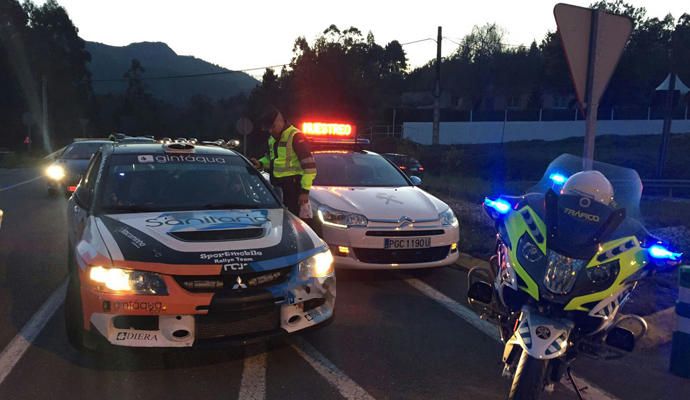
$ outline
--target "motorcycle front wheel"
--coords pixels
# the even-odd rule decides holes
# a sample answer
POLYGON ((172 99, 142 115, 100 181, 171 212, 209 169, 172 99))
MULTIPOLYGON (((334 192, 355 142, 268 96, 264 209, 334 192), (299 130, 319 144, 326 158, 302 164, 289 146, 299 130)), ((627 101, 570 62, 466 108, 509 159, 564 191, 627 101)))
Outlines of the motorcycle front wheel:
POLYGON ((546 384, 546 375, 549 360, 541 360, 531 357, 527 352, 523 350, 517 365, 514 375, 509 395, 507 400, 536 400, 540 399, 546 384))

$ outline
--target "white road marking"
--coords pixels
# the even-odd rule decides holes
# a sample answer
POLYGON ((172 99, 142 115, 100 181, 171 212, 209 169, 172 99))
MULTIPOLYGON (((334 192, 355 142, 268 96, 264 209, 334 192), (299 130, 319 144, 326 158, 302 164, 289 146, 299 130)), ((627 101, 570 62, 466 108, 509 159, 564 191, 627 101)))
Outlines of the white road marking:
POLYGON ((238 398, 238 400, 264 400, 266 396, 266 376, 267 354, 263 346, 258 354, 245 357, 243 371, 238 398))
POLYGON ((292 337, 292 346, 295 351, 312 366, 312 368, 337 389, 344 398, 350 400, 375 400, 372 396, 350 378, 310 344, 300 337, 292 337))
POLYGON ((38 176, 28 180, 11 185, 6 187, 0 188, 0 192, 6 191, 32 182, 42 178, 42 176, 38 176))
MULTIPOLYGON (((406 278, 404 281, 428 297, 434 300, 447 309, 493 339, 500 342, 497 329, 494 325, 482 319, 474 312, 465 306, 459 303, 420 280, 415 278, 406 278)), ((587 399, 600 400, 617 400, 616 397, 598 388, 581 378, 573 374, 580 389, 587 399)), ((567 390, 574 392, 570 382, 564 380, 563 385, 567 390)))
POLYGON ((67 280, 65 280, 50 296, 28 322, 24 325, 20 331, 0 354, 0 385, 4 381, 32 343, 40 333, 44 327, 64 301, 67 287, 67 280))

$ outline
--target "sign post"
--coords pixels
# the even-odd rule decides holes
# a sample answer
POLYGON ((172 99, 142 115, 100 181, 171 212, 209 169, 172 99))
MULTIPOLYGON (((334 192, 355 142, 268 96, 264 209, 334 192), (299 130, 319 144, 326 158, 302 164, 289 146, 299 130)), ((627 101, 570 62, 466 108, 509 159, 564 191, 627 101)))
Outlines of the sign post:
POLYGON ((616 67, 633 28, 632 20, 627 17, 608 13, 598 9, 591 9, 560 3, 554 7, 554 14, 578 99, 581 108, 586 114, 586 125, 583 156, 583 170, 592 169, 594 154, 598 103, 616 67))
POLYGON ((253 126, 252 121, 245 117, 241 117, 236 123, 236 130, 239 134, 243 136, 243 153, 246 157, 247 153, 247 136, 253 131, 253 126))

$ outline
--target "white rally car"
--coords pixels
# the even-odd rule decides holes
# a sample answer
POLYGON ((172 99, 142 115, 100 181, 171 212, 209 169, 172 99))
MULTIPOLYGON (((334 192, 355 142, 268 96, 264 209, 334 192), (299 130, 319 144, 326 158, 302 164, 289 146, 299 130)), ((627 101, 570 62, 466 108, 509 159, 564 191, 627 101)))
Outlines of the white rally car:
POLYGON ((336 267, 363 269, 404 269, 439 267, 453 264, 458 258, 459 225, 454 213, 447 204, 418 187, 422 180, 416 177, 408 177, 389 161, 379 154, 344 145, 338 148, 331 146, 325 149, 315 146, 312 152, 317 166, 317 176, 311 191, 310 196, 317 231, 328 244, 335 258, 336 267))

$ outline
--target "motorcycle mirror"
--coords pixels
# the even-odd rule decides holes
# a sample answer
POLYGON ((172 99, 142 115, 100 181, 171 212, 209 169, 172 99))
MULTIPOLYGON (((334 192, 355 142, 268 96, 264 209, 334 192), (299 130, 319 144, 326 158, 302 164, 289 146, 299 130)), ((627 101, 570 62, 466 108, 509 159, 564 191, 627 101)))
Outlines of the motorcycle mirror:
POLYGON ((615 327, 608 332, 605 342, 607 345, 628 352, 633 352, 635 345, 635 337, 633 333, 629 330, 624 328, 619 327, 615 327))
POLYGON ((468 291, 467 295, 470 300, 475 301, 486 304, 490 304, 492 302, 493 294, 493 289, 491 285, 485 282, 477 281, 473 282, 468 291))

